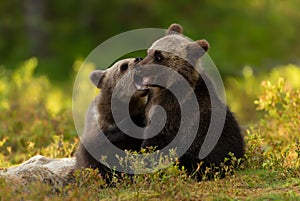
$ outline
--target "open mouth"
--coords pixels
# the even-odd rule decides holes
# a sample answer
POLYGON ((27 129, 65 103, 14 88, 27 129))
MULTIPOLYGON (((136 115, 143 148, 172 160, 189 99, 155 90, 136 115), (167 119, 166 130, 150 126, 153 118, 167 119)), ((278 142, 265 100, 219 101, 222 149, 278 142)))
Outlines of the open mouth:
POLYGON ((142 91, 150 89, 147 87, 150 86, 152 81, 152 77, 148 76, 141 77, 141 76, 135 74, 134 77, 134 83, 137 89, 138 90, 142 91))

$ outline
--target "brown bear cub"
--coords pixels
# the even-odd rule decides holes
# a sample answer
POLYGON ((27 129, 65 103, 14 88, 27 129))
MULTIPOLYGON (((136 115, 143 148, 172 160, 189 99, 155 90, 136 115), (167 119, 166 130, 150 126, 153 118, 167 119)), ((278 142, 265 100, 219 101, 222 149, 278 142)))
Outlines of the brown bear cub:
MULTIPOLYGON (((120 96, 127 94, 126 90, 132 90, 136 91, 130 100, 129 109, 130 117, 134 123, 141 127, 145 126, 145 107, 147 99, 147 91, 137 91, 133 83, 133 81, 128 78, 133 77, 133 71, 134 65, 138 63, 141 59, 139 58, 129 58, 117 62, 111 67, 105 71, 97 70, 93 71, 90 76, 90 80, 96 87, 101 89, 100 93, 90 105, 86 115, 84 130, 80 138, 79 147, 76 154, 76 160, 75 169, 88 168, 98 169, 100 174, 109 181, 112 174, 111 169, 101 163, 99 160, 104 154, 107 158, 107 164, 113 167, 113 164, 118 164, 118 161, 111 147, 111 143, 121 150, 132 150, 139 151, 140 149, 142 140, 131 137, 125 134, 116 126, 111 108, 112 102, 112 95, 118 81, 127 82, 123 84, 122 93, 120 96), (134 89, 129 89, 130 87, 134 87, 134 89), (129 75, 131 72, 132 76, 129 75)), ((128 107, 128 104, 122 102, 122 100, 114 100, 117 101, 116 107, 128 107)), ((125 117, 123 124, 126 124, 127 119, 125 117)))
MULTIPOLYGON (((167 146, 172 140, 177 140, 177 148, 187 146, 187 151, 179 158, 179 162, 189 173, 193 173, 198 170, 196 174, 200 180, 203 172, 207 167, 218 167, 223 162, 225 158, 231 158, 229 153, 233 153, 236 158, 242 158, 244 154, 244 140, 239 126, 234 116, 230 110, 218 97, 215 89, 211 81, 201 66, 201 59, 210 47, 206 40, 199 40, 195 42, 190 41, 182 35, 183 31, 182 27, 177 24, 173 24, 169 27, 167 35, 155 41, 149 49, 146 57, 136 65, 134 79, 138 89, 142 90, 150 88, 149 101, 146 107, 147 124, 151 124, 150 120, 162 117, 151 107, 158 105, 163 107, 167 116, 165 124, 163 128, 158 134, 154 136, 152 131, 147 128, 144 134, 144 139, 142 143, 142 147, 146 147, 153 146, 160 150, 167 146), (198 103, 198 107, 189 107, 188 116, 183 118, 180 103, 181 101, 183 106, 189 102, 192 98, 192 93, 182 90, 183 98, 179 101, 171 91, 180 87, 184 81, 189 83, 198 103), (209 135, 207 135, 211 123, 213 108, 217 116, 222 114, 222 109, 224 116, 224 127, 220 129, 220 132, 213 132, 209 135), (198 157, 206 136, 212 138, 217 138, 214 145, 208 155, 201 159, 198 157), (164 73, 164 71, 155 71, 154 69, 160 66, 163 66, 176 72, 184 79, 180 79, 172 74, 164 73), (181 126, 181 121, 187 125, 183 132, 184 136, 179 139, 175 138, 181 126), (212 109, 212 100, 217 102, 212 109), (198 114, 200 117, 200 122, 195 119, 198 114), (196 130, 195 139, 192 134, 194 129, 196 130), (200 169, 198 164, 202 164, 200 169)), ((231 164, 229 159, 226 164, 231 164)))

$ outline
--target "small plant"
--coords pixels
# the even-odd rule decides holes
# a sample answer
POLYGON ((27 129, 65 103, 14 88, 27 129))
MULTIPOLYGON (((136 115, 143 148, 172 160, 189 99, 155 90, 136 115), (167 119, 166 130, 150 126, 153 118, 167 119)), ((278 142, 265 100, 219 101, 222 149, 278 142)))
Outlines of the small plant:
POLYGON ((246 130, 246 134, 245 138, 246 146, 245 161, 243 165, 244 166, 245 166, 248 168, 261 168, 263 163, 265 159, 265 150, 262 137, 260 134, 260 132, 259 128, 255 129, 252 125, 250 128, 246 130))
POLYGON ((262 168, 268 171, 272 176, 274 172, 281 172, 277 176, 281 178, 286 178, 290 176, 299 176, 299 144, 298 139, 300 120, 300 91, 297 89, 291 88, 286 85, 283 78, 279 78, 276 84, 273 84, 269 81, 263 81, 262 83, 263 93, 255 103, 257 105, 257 109, 265 112, 265 115, 255 127, 250 127, 247 131, 247 135, 245 138, 247 143, 246 162, 246 167, 258 168, 262 168))
POLYGON ((291 89, 300 89, 300 79, 299 81, 300 74, 300 70, 299 66, 291 65, 287 65, 274 68, 268 73, 264 73, 256 74, 254 69, 249 66, 245 66, 242 72, 242 77, 230 77, 225 80, 226 90, 226 95, 228 99, 228 102, 231 107, 237 114, 238 119, 244 124, 248 124, 249 122, 258 121, 263 117, 265 110, 255 110, 256 107, 253 103, 258 97, 265 93, 265 87, 261 87, 260 83, 265 82, 276 83, 280 77, 284 79, 284 84, 286 88, 291 89))
POLYGON ((40 154, 45 155, 43 156, 54 158, 71 157, 73 156, 75 152, 77 147, 78 139, 76 138, 73 139, 75 140, 69 141, 64 140, 64 136, 62 135, 53 135, 52 138, 53 138, 53 142, 48 146, 40 150, 40 154))
POLYGON ((155 147, 150 147, 146 149, 142 148, 140 152, 141 153, 135 152, 131 152, 125 151, 126 154, 124 158, 122 158, 118 156, 117 157, 121 166, 126 170, 127 169, 134 170, 135 173, 138 174, 144 173, 155 172, 161 169, 164 169, 170 166, 174 165, 177 159, 177 155, 175 150, 169 150, 169 154, 162 153, 158 150, 155 150, 155 147))
POLYGON ((257 109, 265 111, 265 116, 260 123, 263 130, 261 131, 266 133, 271 141, 282 140, 284 141, 289 140, 295 140, 295 139, 300 131, 300 91, 297 89, 287 87, 283 78, 279 78, 276 85, 271 83, 272 82, 266 81, 262 82, 262 86, 264 90, 263 94, 259 98, 255 103, 257 105, 257 109))

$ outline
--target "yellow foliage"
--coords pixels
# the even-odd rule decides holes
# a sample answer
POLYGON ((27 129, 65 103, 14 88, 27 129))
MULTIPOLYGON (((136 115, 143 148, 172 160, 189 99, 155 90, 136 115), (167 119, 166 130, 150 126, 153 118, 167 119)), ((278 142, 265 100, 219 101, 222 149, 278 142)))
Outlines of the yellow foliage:
POLYGON ((46 103, 46 107, 51 116, 55 116, 59 113, 60 113, 63 108, 63 98, 64 98, 61 90, 56 89, 56 90, 51 91, 47 96, 46 103))
MULTIPOLYGON (((264 80, 266 80, 264 84, 266 86, 268 85, 267 81, 273 83, 277 82, 279 78, 285 79, 285 88, 290 89, 300 89, 300 67, 295 65, 287 65, 285 66, 279 66, 272 69, 269 73, 265 74, 257 75, 253 73, 253 69, 248 66, 244 67, 242 72, 243 76, 242 78, 234 77, 227 78, 225 83, 226 87, 226 92, 227 100, 232 109, 237 115, 238 119, 243 123, 248 123, 252 121, 257 120, 261 117, 257 112, 255 106, 253 103, 256 98, 262 92, 262 88, 259 84, 264 80)), ((286 93, 287 97, 289 92, 286 93)))
POLYGON ((300 123, 300 90, 298 89, 292 88, 286 83, 284 79, 280 77, 275 84, 269 81, 263 81, 261 85, 262 86, 263 92, 255 102, 258 110, 263 110, 265 113, 264 119, 260 120, 263 133, 271 141, 276 140, 285 141, 292 140, 298 137, 300 131, 299 127, 300 123))
POLYGON ((24 62, 22 66, 15 71, 12 77, 13 81, 20 90, 24 85, 25 84, 30 83, 28 82, 32 81, 33 73, 38 64, 38 62, 37 58, 33 57, 24 62))
POLYGON ((285 66, 281 66, 272 70, 270 74, 270 81, 275 82, 280 77, 282 77, 285 81, 285 86, 289 88, 295 88, 300 89, 300 67, 292 64, 285 66))
POLYGON ((9 138, 10 137, 7 136, 3 137, 0 141, 0 147, 1 147, 6 143, 9 138))
POLYGON ((12 163, 18 163, 23 161, 28 155, 35 154, 37 149, 47 145, 51 142, 53 134, 69 132, 64 135, 69 136, 74 133, 74 127, 72 123, 72 117, 71 112, 64 112, 71 109, 71 92, 67 93, 64 85, 59 88, 50 87, 50 82, 46 76, 37 76, 33 74, 39 62, 36 58, 31 58, 26 61, 18 68, 13 71, 10 71, 4 68, 0 72, 0 120, 0 139, 7 135, 10 136, 6 147, 0 147, 0 161, 1 157, 12 163), (33 142, 28 144, 25 142, 33 142))
POLYGON ((4 110, 4 111, 9 109, 10 105, 8 99, 6 98, 8 93, 9 93, 9 86, 7 80, 7 79, 8 78, 4 77, 0 79, 0 110, 4 110))

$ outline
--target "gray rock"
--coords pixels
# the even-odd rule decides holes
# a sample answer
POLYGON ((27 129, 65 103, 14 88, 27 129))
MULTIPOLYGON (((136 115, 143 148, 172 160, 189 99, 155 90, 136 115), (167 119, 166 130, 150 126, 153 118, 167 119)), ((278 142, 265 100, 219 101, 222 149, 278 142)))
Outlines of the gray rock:
POLYGON ((4 170, 0 170, 0 178, 4 178, 7 182, 11 182, 14 184, 18 184, 22 186, 25 186, 35 181, 39 181, 44 183, 49 184, 55 189, 62 187, 71 182, 72 182, 73 178, 71 173, 75 164, 75 158, 48 158, 41 155, 38 155, 33 157, 21 164, 4 170))

